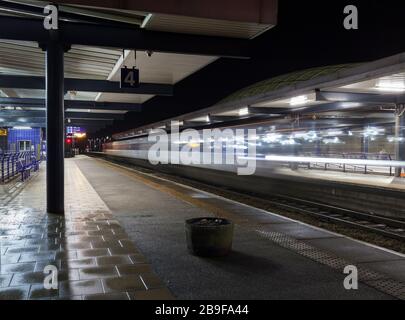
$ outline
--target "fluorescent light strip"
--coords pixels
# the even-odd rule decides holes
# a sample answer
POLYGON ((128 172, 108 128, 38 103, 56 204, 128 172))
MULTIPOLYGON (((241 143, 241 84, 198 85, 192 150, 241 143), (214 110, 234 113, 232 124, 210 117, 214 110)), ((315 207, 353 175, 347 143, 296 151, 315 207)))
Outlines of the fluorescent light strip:
POLYGON ((376 166, 393 167, 405 167, 405 161, 395 161, 375 160, 353 159, 329 158, 302 157, 288 156, 266 156, 265 159, 261 158, 247 157, 243 157, 240 159, 251 160, 265 161, 276 162, 287 162, 300 163, 304 162, 309 163, 339 164, 358 165, 376 166))
POLYGON ((306 104, 309 102, 308 97, 304 95, 300 96, 294 97, 290 99, 290 105, 293 106, 305 105, 306 104))

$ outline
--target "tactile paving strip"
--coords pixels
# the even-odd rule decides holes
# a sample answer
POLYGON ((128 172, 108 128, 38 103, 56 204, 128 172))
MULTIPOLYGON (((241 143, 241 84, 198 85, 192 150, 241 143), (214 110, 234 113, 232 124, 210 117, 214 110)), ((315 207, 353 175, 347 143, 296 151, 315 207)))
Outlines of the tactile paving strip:
MULTIPOLYGON (((336 256, 328 252, 318 249, 303 242, 281 233, 264 231, 260 229, 254 229, 259 235, 281 246, 319 263, 320 263, 340 272, 342 272, 345 267, 351 265, 355 265, 354 263, 342 258, 336 256)), ((363 267, 358 267, 358 271, 359 281, 378 290, 401 300, 405 300, 405 283, 396 280, 390 279, 386 276, 363 267)))

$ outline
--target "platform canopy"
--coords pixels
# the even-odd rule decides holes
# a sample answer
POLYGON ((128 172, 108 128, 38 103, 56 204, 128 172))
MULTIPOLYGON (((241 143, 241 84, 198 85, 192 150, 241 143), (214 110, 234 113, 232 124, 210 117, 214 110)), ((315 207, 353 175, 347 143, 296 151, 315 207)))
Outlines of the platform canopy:
MULTIPOLYGON (((142 104, 156 95, 172 95, 175 84, 203 68, 221 57, 249 58, 248 46, 249 40, 273 27, 277 21, 277 0, 235 1, 103 1, 69 0, 51 2, 59 5, 60 28, 65 42, 71 49, 65 53, 65 100, 96 102, 85 109, 79 104, 71 103, 68 112, 88 112, 87 121, 105 126, 99 119, 90 117, 93 113, 116 114, 140 109, 142 104), (131 90, 123 90, 119 88, 120 69, 125 66, 139 68, 141 87, 131 90), (101 107, 103 102, 112 108, 101 107)), ((49 35, 43 27, 43 8, 50 2, 38 1, 13 1, 0 2, 0 92, 2 98, 31 99, 43 99, 45 95, 45 56, 38 44, 47 41, 49 35)), ((20 100, 20 105, 15 101, 11 105, 0 101, 0 119, 2 110, 33 110, 44 109, 42 105, 30 104, 20 100)), ((7 126, 7 121, 2 121, 0 125, 7 126)))
POLYGON ((302 130, 306 128, 310 130, 335 127, 343 128, 373 126, 394 126, 398 116, 402 116, 405 103, 405 53, 375 61, 363 63, 326 66, 298 71, 259 82, 232 94, 213 106, 124 132, 115 135, 114 139, 123 139, 135 136, 144 135, 154 129, 169 127, 171 123, 177 124, 182 128, 200 128, 233 126, 237 125, 268 126, 276 126, 280 128, 290 128, 300 120, 302 130))

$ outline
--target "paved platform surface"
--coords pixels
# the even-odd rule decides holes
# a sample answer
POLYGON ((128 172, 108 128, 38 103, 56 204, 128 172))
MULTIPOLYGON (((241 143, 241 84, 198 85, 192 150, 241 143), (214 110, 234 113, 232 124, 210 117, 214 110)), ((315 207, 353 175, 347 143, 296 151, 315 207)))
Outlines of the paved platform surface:
MULTIPOLYGON (((359 185, 360 186, 377 187, 385 189, 391 189, 397 191, 405 191, 405 178, 397 178, 393 176, 388 176, 388 174, 383 175, 370 172, 367 175, 362 172, 348 172, 317 169, 319 170, 312 169, 310 170, 301 168, 298 170, 294 171, 288 168, 277 168, 271 173, 298 178, 304 178, 317 180, 321 180, 359 185)), ((263 170, 263 175, 266 176, 268 169, 263 170)))
POLYGON ((96 159, 82 157, 75 160, 76 164, 141 251, 152 264, 152 268, 176 297, 182 299, 382 299, 405 298, 404 271, 405 256, 364 244, 342 236, 312 227, 257 209, 210 194, 161 179, 143 174, 96 159), (234 250, 229 257, 218 259, 203 259, 189 255, 186 250, 184 230, 184 221, 189 218, 213 215, 232 218, 236 223, 234 250), (345 290, 343 286, 345 275, 342 270, 348 265, 358 266, 360 282, 359 290, 345 290))
POLYGON ((39 173, 23 185, 18 183, 2 187, 0 198, 0 299, 96 299, 100 300, 109 299, 127 300, 132 299, 170 299, 174 297, 152 270, 150 265, 134 244, 101 198, 88 182, 76 164, 76 160, 70 159, 65 161, 66 213, 64 217, 45 213, 45 169, 43 165, 39 173), (44 268, 50 265, 57 267, 58 273, 58 289, 44 289, 44 279, 49 274, 44 274, 44 268))

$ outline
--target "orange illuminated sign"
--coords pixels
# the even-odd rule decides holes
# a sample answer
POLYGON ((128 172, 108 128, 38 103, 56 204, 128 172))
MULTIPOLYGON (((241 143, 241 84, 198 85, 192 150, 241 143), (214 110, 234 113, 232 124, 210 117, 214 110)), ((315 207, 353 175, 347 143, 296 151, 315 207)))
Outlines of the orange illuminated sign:
POLYGON ((0 136, 7 136, 7 129, 0 129, 0 136))

